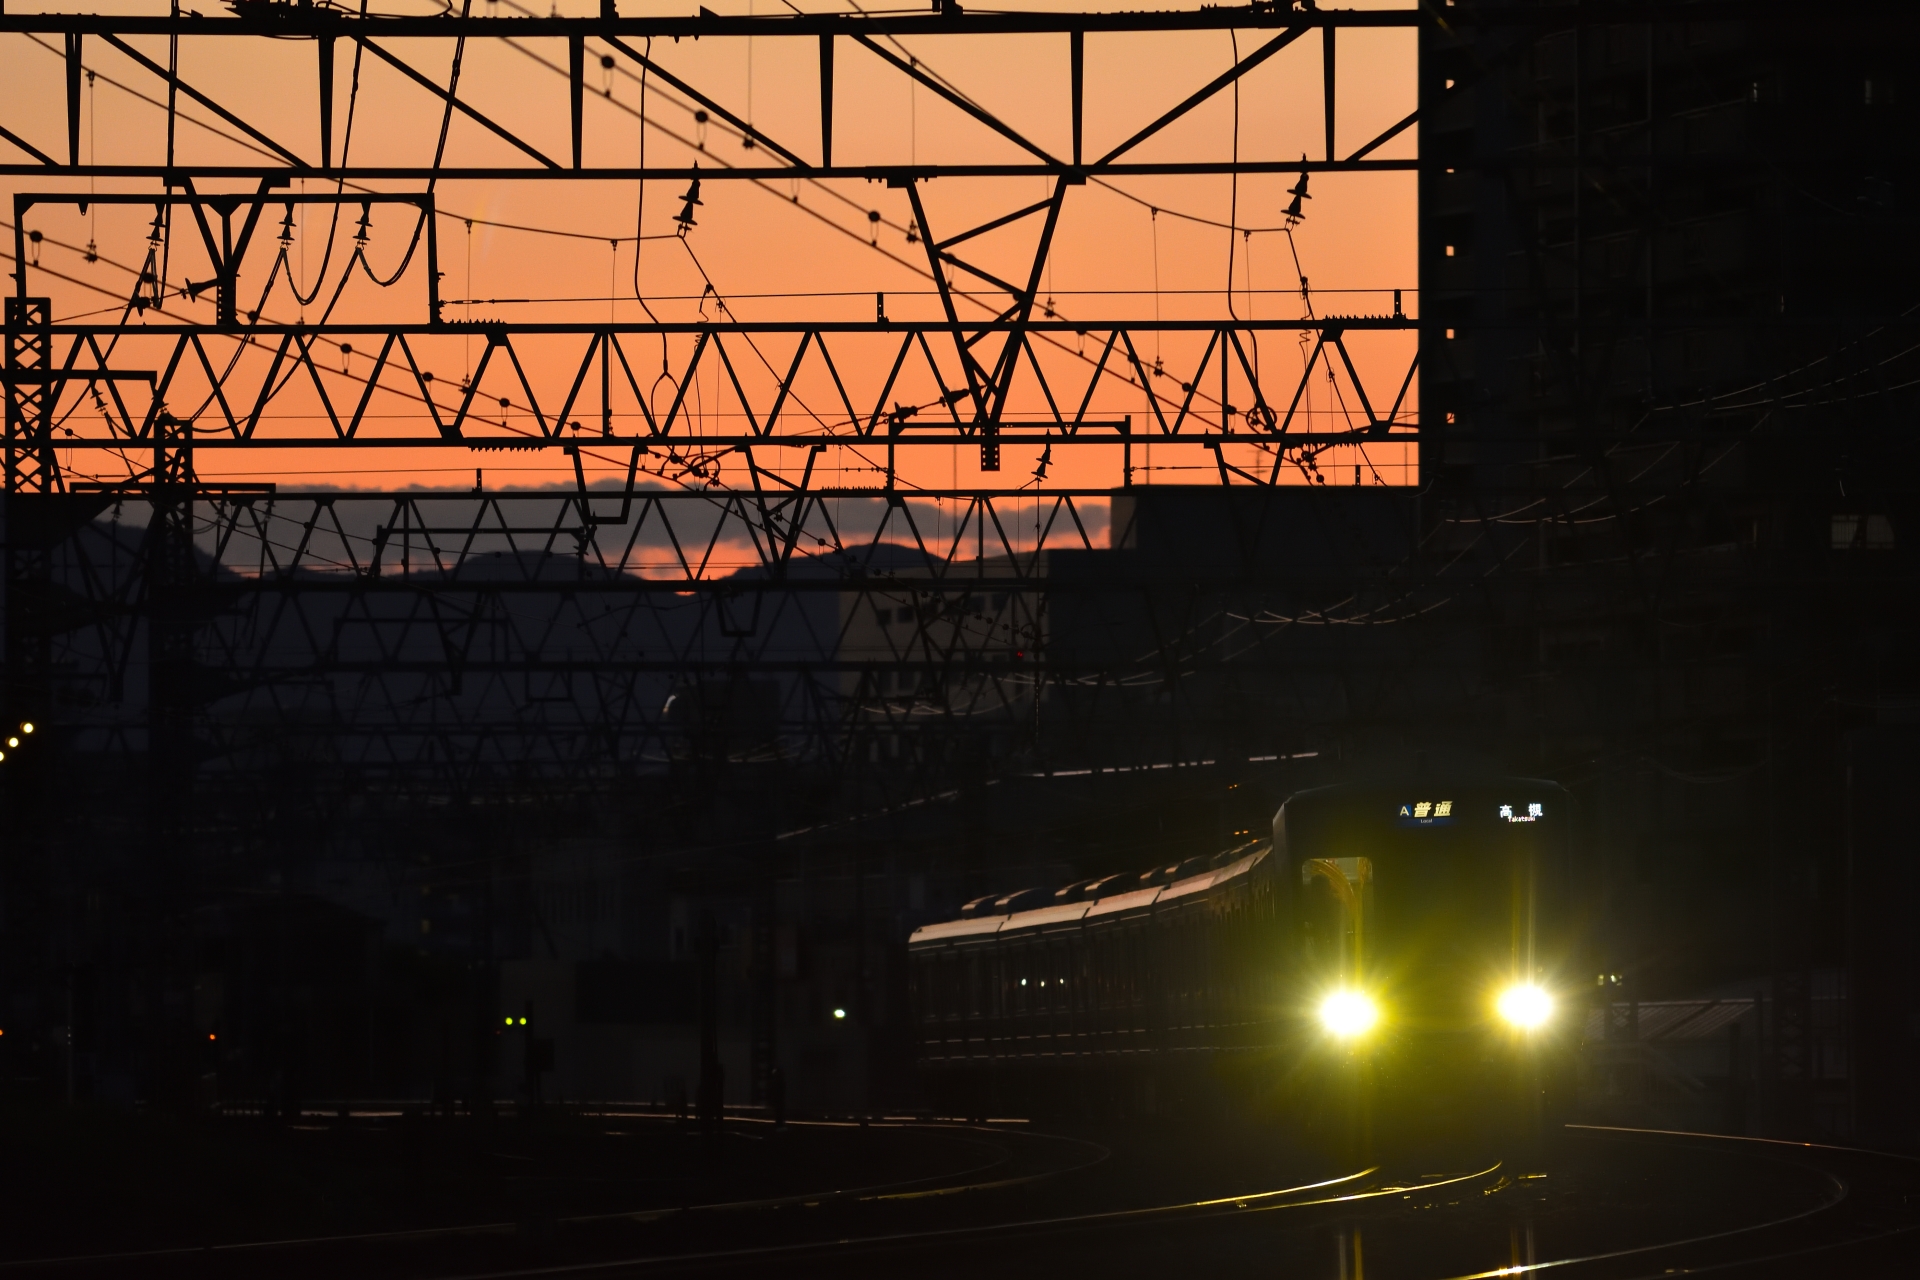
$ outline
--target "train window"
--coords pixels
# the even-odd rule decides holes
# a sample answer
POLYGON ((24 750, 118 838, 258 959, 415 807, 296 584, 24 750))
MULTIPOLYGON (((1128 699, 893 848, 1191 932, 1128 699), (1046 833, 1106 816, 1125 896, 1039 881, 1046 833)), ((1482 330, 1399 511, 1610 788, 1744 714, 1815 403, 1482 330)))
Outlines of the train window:
POLYGON ((1185 921, 1176 919, 1171 928, 1162 931, 1161 938, 1164 950, 1159 971, 1171 1014, 1184 1022, 1188 972, 1188 953, 1190 946, 1191 931, 1185 921))
POLYGON ((1192 1018, 1197 1024, 1208 1024, 1211 1020, 1208 1013, 1211 990, 1209 981, 1211 932, 1205 921, 1196 921, 1194 930, 1193 967, 1191 986, 1192 1018))
POLYGON ((1301 863, 1303 958, 1308 969, 1330 979, 1349 979, 1357 976, 1365 961, 1365 930, 1371 900, 1373 872, 1370 858, 1314 858, 1301 863))
POLYGON ((1122 953, 1119 963, 1119 972, 1126 985, 1120 996, 1128 1010, 1140 1005, 1140 931, 1131 925, 1127 925, 1127 931, 1118 937, 1122 953))
POLYGON ((1127 960, 1123 966, 1123 972, 1127 977, 1127 1008, 1140 1007, 1140 930, 1130 926, 1121 943, 1127 950, 1127 960))
POLYGON ((1187 994, 1190 1020, 1197 1022, 1204 1022, 1204 1008, 1206 993, 1207 934, 1203 920, 1196 918, 1189 926, 1189 941, 1187 994))
POLYGON ((1204 922, 1198 917, 1189 923, 1188 964, 1186 988, 1190 1019, 1199 1020, 1205 993, 1206 949, 1206 936, 1204 922))
POLYGON ((1181 922, 1174 935, 1175 956, 1169 968, 1174 981, 1174 992, 1177 1008, 1183 1022, 1190 1019, 1193 988, 1195 933, 1192 920, 1188 919, 1181 922))
POLYGON ((1323 878, 1308 878, 1303 886, 1302 915, 1302 958, 1308 971, 1327 977, 1344 972, 1350 952, 1345 910, 1331 885, 1323 878))
POLYGON ((1087 947, 1080 962, 1087 964, 1087 980, 1083 985, 1088 990, 1084 1005, 1092 1009, 1104 1009, 1108 1004, 1108 953, 1104 932, 1087 937, 1087 947))
POLYGON ((1110 930, 1101 940, 1102 950, 1099 961, 1099 971, 1101 975, 1103 1007, 1110 1010, 1118 1007, 1120 998, 1121 978, 1118 967, 1120 960, 1116 937, 1110 930))
POLYGON ((1467 994, 1486 973, 1507 971, 1520 944, 1524 877, 1515 876, 1533 842, 1528 836, 1538 825, 1503 826, 1497 839, 1434 844, 1423 857, 1395 861, 1392 875, 1379 885, 1379 909, 1369 928, 1397 962, 1407 999, 1416 999, 1439 1016, 1467 1018, 1479 1016, 1467 994), (1420 962, 1409 966, 1405 959, 1417 956, 1420 962))

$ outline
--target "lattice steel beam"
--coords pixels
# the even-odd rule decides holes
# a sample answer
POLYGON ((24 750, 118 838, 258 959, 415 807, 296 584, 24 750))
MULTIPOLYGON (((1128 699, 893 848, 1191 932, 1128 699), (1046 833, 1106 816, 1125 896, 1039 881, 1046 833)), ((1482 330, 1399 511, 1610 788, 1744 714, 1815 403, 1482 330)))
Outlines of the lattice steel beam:
MULTIPOLYGON (((0 166, 40 181, 109 174, 160 179, 160 195, 24 192, 14 200, 15 294, 32 297, 32 222, 49 202, 152 205, 155 228, 117 324, 46 326, 42 371, 11 386, 39 406, 8 434, 9 465, 51 465, 43 486, 71 508, 133 512, 141 534, 79 520, 53 565, 68 608, 42 625, 58 644, 76 729, 96 742, 162 739, 130 711, 151 696, 192 710, 211 771, 246 772, 286 744, 358 769, 594 773, 609 748, 625 769, 671 761, 732 730, 685 718, 709 686, 762 682, 772 691, 752 745, 721 750, 847 761, 877 734, 1032 742, 1050 688, 1072 689, 1081 711, 1217 661, 1208 571, 1187 563, 1144 573, 1103 568, 1099 506, 1135 482, 1147 447, 1223 487, 1264 487, 1376 449, 1413 450, 1414 318, 1401 313, 1294 321, 1063 319, 1038 300, 1062 212, 1100 176, 1395 171, 1417 162, 1375 156, 1418 119, 1406 116, 1353 154, 1156 157, 1147 147, 1281 53, 1338 28, 1413 28, 1417 12, 1320 13, 1269 6, 1169 15, 964 15, 877 18, 360 21, 250 6, 242 17, 150 24, 91 17, 0 17, 0 35, 59 35, 74 75, 103 44, 267 153, 264 165, 149 163, 0 166), (693 177, 712 182, 875 178, 904 193, 944 318, 938 321, 651 324, 451 323, 439 288, 433 183, 483 175, 524 182, 693 177), (409 323, 284 325, 268 295, 250 309, 239 284, 270 270, 262 219, 299 203, 403 209, 426 262, 395 298, 418 317, 409 323), (331 494, 221 481, 228 461, 319 449, 341 466, 394 449, 566 456, 574 483, 562 493, 331 494), (332 79, 342 51, 425 92, 434 124, 462 117, 520 152, 518 165, 346 165, 336 146, 332 79), (594 167, 583 79, 590 53, 620 59, 751 145, 745 162, 594 167), (853 61, 942 101, 1019 158, 865 165, 834 163, 833 82, 853 61), (994 112, 885 43, 896 34, 936 40, 993 33, 1064 34, 1065 148, 994 112), (318 145, 293 145, 248 123, 243 96, 128 43, 159 30, 181 39, 308 39, 321 82, 318 145), (729 95, 644 42, 688 35, 816 40, 822 105, 818 146, 729 106, 729 95), (1255 31, 1225 70, 1167 71, 1149 121, 1118 142, 1085 138, 1088 32, 1255 31), (561 48, 552 93, 487 99, 460 79, 472 42, 546 40, 561 48), (928 179, 1048 176, 1044 202, 942 228, 920 200, 928 179), (1048 608, 1073 596, 1125 614, 1112 645, 1051 652, 1048 608), (981 449, 982 484, 929 490, 917 460, 961 446, 981 449), (1020 222, 1038 241, 1012 268, 978 256, 979 237, 1020 222), (292 178, 369 179, 377 173, 407 190, 305 198, 292 178), (205 257, 184 296, 163 275, 168 254, 205 257), (1332 381, 1345 409, 1304 413, 1304 388, 1332 381), (478 361, 461 381, 433 374, 471 340, 478 361), (991 476, 1017 447, 1040 455, 1032 475, 991 476), (721 385, 725 406, 690 412, 687 387, 721 385), (570 148, 550 141, 547 107, 564 108, 570 148), (1285 335, 1289 359, 1261 361, 1260 345, 1285 335), (245 173, 247 193, 210 193, 214 181, 245 173), (1399 344, 1356 361, 1354 342, 1399 344), (1056 447, 1077 469, 1050 481, 1056 447), (190 572, 178 552, 190 526, 196 547, 190 572)), ((1250 617, 1275 600, 1263 568, 1241 565, 1250 617)), ((25 126, 1 134, 42 159, 25 126)), ((1284 681, 1294 662, 1252 663, 1284 681)))
MULTIPOLYGON (((976 15, 954 11, 917 18, 900 15, 802 15, 736 18, 707 14, 692 19, 448 18, 434 21, 319 16, 263 4, 246 16, 192 22, 83 15, 0 15, 0 34, 60 35, 76 68, 85 36, 97 34, 159 81, 192 98, 302 174, 421 176, 678 177, 696 173, 688 165, 645 170, 582 165, 584 44, 590 37, 701 105, 782 162, 697 171, 703 179, 737 180, 795 175, 861 177, 1001 176, 1040 173, 1084 181, 1087 176, 1158 173, 1293 172, 1305 163, 1267 159, 1125 163, 1120 158, 1303 36, 1319 30, 1330 44, 1335 28, 1406 29, 1422 22, 1417 10, 1319 12, 1256 4, 1247 9, 1155 14, 976 15), (175 37, 311 39, 323 74, 332 71, 335 41, 347 40, 524 154, 534 167, 490 169, 430 167, 332 167, 330 76, 323 76, 319 165, 253 128, 244 118, 129 45, 123 36, 163 33, 175 37), (1035 163, 832 167, 833 47, 842 38, 894 74, 916 83, 1031 155, 1035 163), (1084 36, 1089 32, 1207 31, 1273 30, 1276 34, 1099 159, 1086 164, 1081 156, 1084 36), (972 99, 881 44, 880 39, 909 35, 939 38, 993 34, 1070 35, 1070 106, 1075 144, 1070 159, 1062 159, 972 99), (718 95, 672 73, 647 54, 653 39, 808 37, 820 41, 821 133, 818 162, 777 142, 723 104, 718 95), (527 139, 528 127, 481 110, 459 96, 459 53, 472 41, 556 38, 566 40, 573 165, 563 165, 527 139), (452 70, 444 86, 374 38, 453 45, 452 70)), ((1413 168, 1411 160, 1369 161, 1360 157, 1412 122, 1410 118, 1347 160, 1329 154, 1311 169, 1365 171, 1413 168)), ((86 173, 159 174, 152 165, 87 166, 86 173)), ((16 132, 1 133, 38 159, 46 155, 16 132)), ((537 109, 535 97, 505 104, 518 113, 537 109)), ((77 146, 65 169, 79 173, 77 146)), ((1 165, 0 174, 35 170, 1 165)))

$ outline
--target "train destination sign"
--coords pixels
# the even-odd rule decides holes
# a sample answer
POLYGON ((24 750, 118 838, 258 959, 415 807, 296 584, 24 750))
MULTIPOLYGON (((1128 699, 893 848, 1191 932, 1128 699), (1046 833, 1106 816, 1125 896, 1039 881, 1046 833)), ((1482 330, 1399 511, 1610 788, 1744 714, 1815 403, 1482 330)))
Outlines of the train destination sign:
POLYGON ((1439 825, 1450 825, 1453 821, 1453 801, 1449 800, 1406 802, 1398 805, 1398 824, 1404 827, 1421 827, 1439 825))

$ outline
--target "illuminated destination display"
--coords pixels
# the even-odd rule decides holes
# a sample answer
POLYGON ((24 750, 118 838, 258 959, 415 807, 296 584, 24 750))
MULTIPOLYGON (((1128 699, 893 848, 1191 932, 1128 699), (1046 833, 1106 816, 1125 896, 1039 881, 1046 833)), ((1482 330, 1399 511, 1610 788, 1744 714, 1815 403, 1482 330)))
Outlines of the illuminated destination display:
POLYGON ((1422 826, 1447 825, 1452 823, 1454 805, 1452 800, 1424 801, 1406 802, 1399 805, 1397 817, 1400 826, 1422 826))
POLYGON ((1499 818, 1509 823, 1530 823, 1542 819, 1544 815, 1544 805, 1538 802, 1532 802, 1524 805, 1504 804, 1499 806, 1499 818))

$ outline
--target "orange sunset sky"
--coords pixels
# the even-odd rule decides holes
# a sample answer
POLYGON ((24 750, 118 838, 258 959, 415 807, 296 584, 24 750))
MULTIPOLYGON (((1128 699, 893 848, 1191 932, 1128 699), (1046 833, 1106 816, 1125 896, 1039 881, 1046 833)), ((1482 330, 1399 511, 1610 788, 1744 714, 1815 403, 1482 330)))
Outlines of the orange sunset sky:
MULTIPOLYGON (((852 179, 704 183, 696 229, 675 237, 682 184, 601 182, 443 181, 436 192, 446 318, 585 322, 700 319, 724 314, 702 287, 709 279, 734 320, 868 320, 882 291, 894 321, 940 315, 903 192, 852 179)), ((1122 320, 1300 317, 1304 271, 1315 315, 1391 313, 1395 288, 1418 315, 1413 174, 1315 174, 1306 219, 1289 238, 1280 228, 1293 176, 1120 179, 1070 190, 1042 290, 1059 315, 1091 327, 1122 320)), ((201 477, 309 488, 471 487, 481 466, 489 486, 573 484, 573 462, 555 450, 508 454, 425 448, 200 450, 201 477)), ((836 164, 1021 160, 1023 153, 844 38, 836 55, 836 164)), ((812 37, 654 41, 656 60, 805 158, 819 154, 817 47, 812 37)), ((1058 155, 1069 149, 1067 36, 905 36, 894 47, 1058 155)), ((589 38, 584 152, 590 165, 668 166, 768 164, 719 121, 698 125, 684 97, 651 81, 641 130, 638 66, 600 67, 601 43, 589 38)), ((1099 155, 1232 64, 1235 37, 1209 33, 1087 36, 1086 152, 1099 155)), ((28 291, 53 297, 56 320, 116 320, 146 250, 152 206, 35 207, 28 291)), ((317 63, 312 41, 184 38, 181 76, 296 153, 318 158, 317 63)), ((459 95, 551 156, 569 152, 564 40, 471 41, 465 51, 459 95)), ((442 119, 436 99, 369 55, 355 73, 351 43, 341 42, 335 70, 335 161, 352 101, 350 164, 428 164, 442 119)), ((1310 33, 1241 81, 1237 153, 1250 161, 1324 154, 1320 35, 1310 33)), ((153 164, 165 155, 164 82, 103 41, 87 41, 82 161, 153 164)), ((1415 35, 1402 29, 1339 34, 1337 152, 1347 155, 1415 106, 1415 35)), ((906 486, 1095 487, 1119 484, 1117 447, 1061 451, 1037 480, 1038 448, 1010 447, 997 476, 980 472, 978 449, 927 446, 899 464, 906 486)), ((65 153, 64 83, 58 36, 0 35, 0 122, 51 155, 65 153)), ((359 207, 342 211, 325 276, 329 212, 307 205, 295 215, 284 266, 260 308, 262 321, 315 321, 339 286, 359 207), (303 307, 287 279, 319 297, 303 307)), ((946 235, 1043 198, 1044 180, 941 178, 922 187, 935 234, 946 235)), ((384 289, 358 271, 339 289, 334 321, 416 323, 427 319, 425 254, 384 289)), ((1139 150, 1139 159, 1226 159, 1235 151, 1234 96, 1224 92, 1139 150)), ((1348 340, 1377 411, 1392 403, 1416 346, 1413 333, 1351 334, 1348 340)), ((836 337, 832 353, 859 413, 870 410, 900 339, 836 337)), ((262 163, 205 109, 186 103, 175 154, 183 164, 262 163)), ((563 398, 586 341, 575 337, 515 343, 547 413, 563 398)), ((1332 451, 1322 461, 1335 483, 1412 481, 1410 445, 1332 451)), ((694 432, 739 432, 739 403, 715 360, 683 392, 694 432)), ((968 243, 966 256, 1000 276, 1024 280, 1041 220, 1033 217, 968 243)), ((449 406, 483 344, 455 336, 425 338, 416 347, 449 406)), ((1293 332, 1263 334, 1258 353, 1268 402, 1291 397, 1307 350, 1293 332)), ((366 245, 366 266, 384 278, 404 260, 415 215, 376 206, 366 245)), ((530 161, 457 114, 445 145, 448 165, 511 165, 530 161)), ((326 425, 310 388, 288 384, 258 434, 312 438, 326 425)), ((1147 483, 1207 482, 1215 465, 1202 449, 1162 444, 1134 479, 1147 483)), ((823 366, 804 368, 793 412, 825 434, 848 428, 823 366)), ((1357 407, 1346 375, 1312 380, 1305 429, 1346 430, 1357 407)), ((761 405, 798 339, 774 334, 740 356, 735 370, 761 405)), ((366 434, 399 438, 432 433, 417 398, 384 393, 373 400, 366 434)), ((280 250, 281 209, 274 205, 249 256, 239 291, 244 311, 256 305, 280 250)), ((533 428, 520 386, 490 374, 481 389, 487 419, 509 434, 533 428)), ((322 344, 330 398, 351 405, 369 365, 366 341, 353 356, 322 344)), ((10 177, 11 192, 155 192, 151 181, 10 177)), ((386 48, 444 84, 454 42, 386 39, 386 48)), ((1110 377, 1098 389, 1088 417, 1145 419, 1142 391, 1110 377)), ((1076 403, 1092 369, 1064 334, 1042 362, 1076 403)), ((182 221, 166 272, 170 287, 210 275, 204 252, 182 221)), ((880 480, 853 452, 828 450, 815 480, 864 488, 880 480)), ((233 359, 250 394, 266 371, 268 351, 212 339, 213 360, 233 359)), ((63 403, 63 429, 98 438, 112 429, 75 388, 63 403)), ((659 338, 622 339, 642 383, 660 374, 659 338)), ((625 479, 627 451, 585 449, 589 480, 625 479)), ((109 478, 129 466, 114 454, 72 450, 73 471, 109 478)), ((1194 364, 1204 335, 1162 339, 1168 372, 1194 364)), ((1006 297, 962 275, 970 318, 983 318, 1006 297)), ((211 321, 211 294, 166 300, 173 316, 211 321)), ((1036 383, 1025 374, 1014 392, 1013 417, 1045 410, 1036 383)), ((33 8, 160 14, 153 0, 33 8)), ((636 430, 637 409, 626 391, 610 400, 616 436, 636 430)), ((909 370, 889 400, 932 399, 932 381, 909 370)), ((694 4, 622 2, 622 14, 690 14, 694 4)), ((675 337, 665 352, 670 375, 682 371, 693 341, 675 337)), ((156 340, 128 336, 113 362, 139 368, 141 346, 156 340)), ((789 12, 792 6, 709 1, 718 12, 789 12)), ((598 388, 569 415, 599 429, 598 388)), ((1374 154, 1383 159, 1414 155, 1412 130, 1374 154)), ((645 390, 659 412, 678 386, 673 376, 645 390)), ((163 38, 128 37, 150 59, 166 61, 163 38)), ((476 15, 525 12, 499 0, 472 5, 476 15)), ((595 14, 598 1, 568 0, 560 14, 595 14)), ((1237 32, 1243 56, 1274 33, 1237 32)), ((760 463, 798 470, 804 449, 760 463)), ((292 189, 317 194, 334 186, 309 178, 292 189)), ((1411 422, 1417 381, 1399 417, 1411 422)), ((29 158, 0 141, 9 163, 29 158)))

